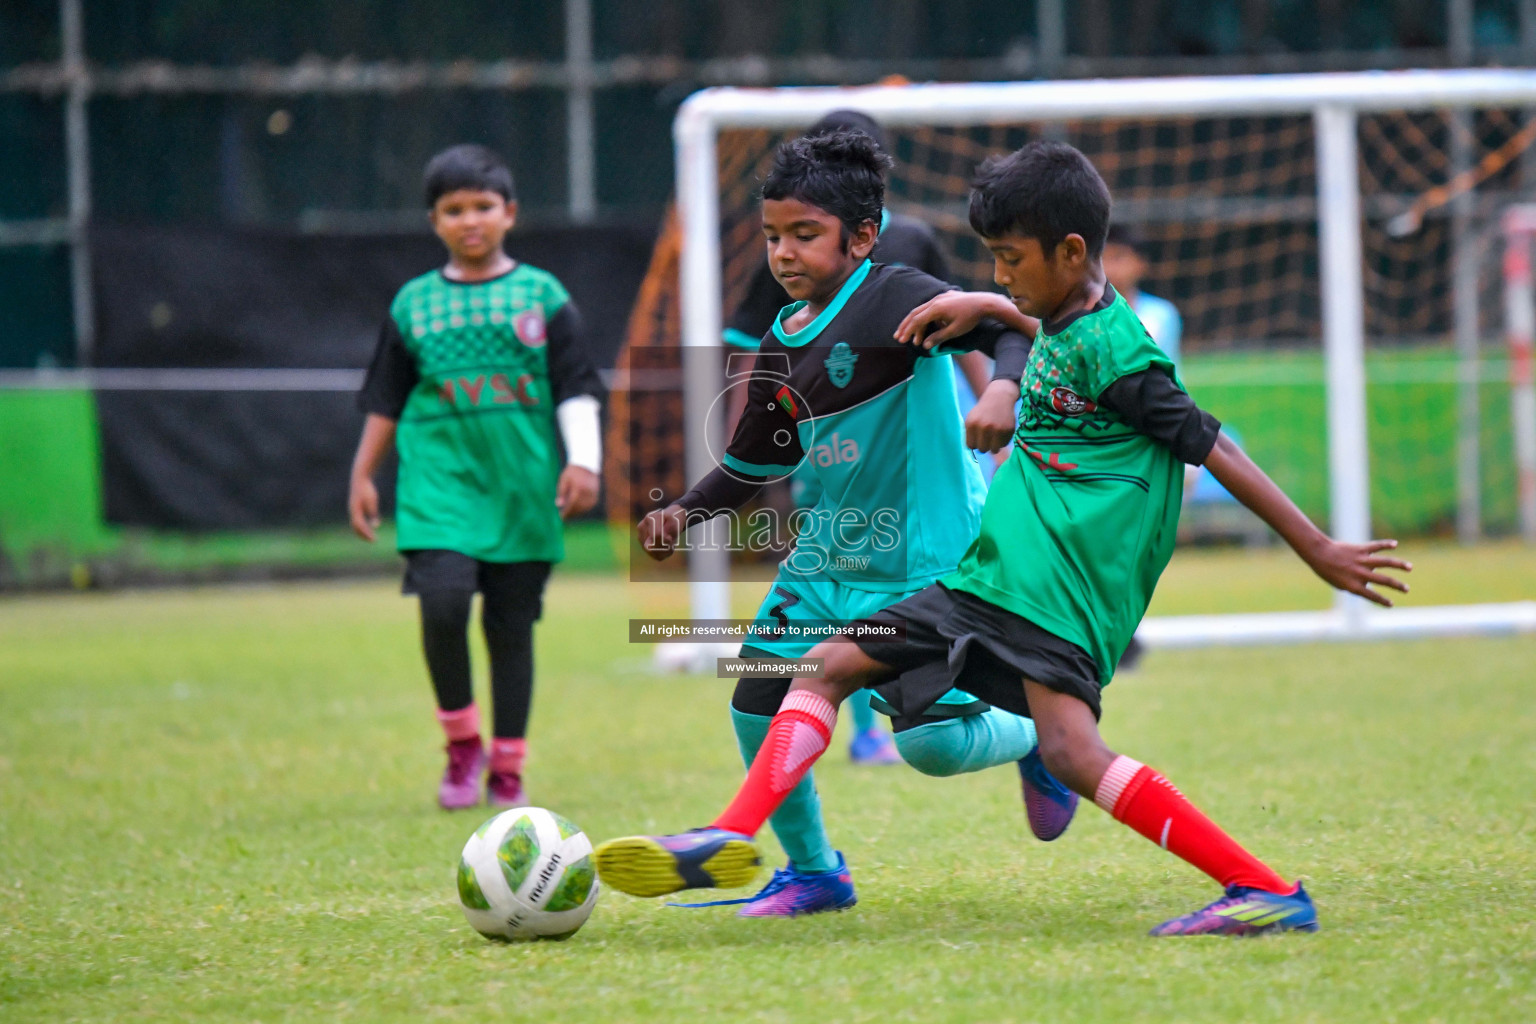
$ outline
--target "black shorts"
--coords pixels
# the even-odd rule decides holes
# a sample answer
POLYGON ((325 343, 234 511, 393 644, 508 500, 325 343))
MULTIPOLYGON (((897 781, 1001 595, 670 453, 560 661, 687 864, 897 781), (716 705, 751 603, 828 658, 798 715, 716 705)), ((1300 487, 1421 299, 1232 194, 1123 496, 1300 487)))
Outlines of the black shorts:
POLYGON ((947 689, 957 688, 1003 710, 1026 717, 1030 715, 1021 679, 1026 677, 1052 690, 1077 697, 1091 708, 1097 720, 1101 713, 1099 671, 1084 648, 1048 632, 1026 619, 971 594, 935 584, 863 621, 874 624, 905 626, 905 640, 853 640, 866 655, 897 670, 899 676, 872 689, 904 719, 923 714, 947 689))
MULTIPOLYGON (((739 712, 766 717, 773 717, 780 708, 794 679, 786 676, 744 676, 739 678, 731 700, 732 708, 739 712)), ((871 696, 871 705, 874 710, 891 718, 893 733, 899 733, 917 727, 984 713, 990 709, 987 703, 977 700, 962 704, 935 704, 910 715, 901 714, 876 693, 871 696)), ((756 658, 772 658, 777 656, 754 651, 741 656, 756 658)), ((744 652, 752 650, 744 647, 744 652)))
POLYGON ((542 593, 551 571, 551 562, 525 562, 503 563, 482 561, 456 551, 429 549, 402 552, 406 562, 402 593, 409 595, 480 592, 516 596, 519 603, 527 605, 528 618, 536 620, 542 615, 542 593))

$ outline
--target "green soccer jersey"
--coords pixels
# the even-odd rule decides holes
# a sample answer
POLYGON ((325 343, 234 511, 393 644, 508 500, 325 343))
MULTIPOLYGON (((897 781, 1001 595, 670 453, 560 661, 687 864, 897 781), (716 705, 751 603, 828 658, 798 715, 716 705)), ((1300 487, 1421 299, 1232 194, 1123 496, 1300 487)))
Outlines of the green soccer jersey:
POLYGON ((478 283, 455 282, 436 270, 409 281, 394 299, 362 397, 363 410, 396 419, 399 460, 396 518, 399 550, 447 549, 489 562, 558 561, 563 557, 562 525, 554 501, 561 464, 554 417, 557 403, 572 395, 601 392, 597 377, 579 342, 579 321, 565 289, 550 273, 519 263, 505 275, 478 283))
MULTIPOLYGON (((1092 310, 1040 329, 1021 386, 1023 403, 1012 457, 996 472, 984 505, 979 535, 944 586, 976 595, 1084 648, 1099 666, 1101 685, 1107 683, 1149 604, 1155 585, 1172 554, 1181 503, 1183 468, 1175 453, 1105 405, 1104 392, 1132 375, 1159 369, 1161 384, 1193 410, 1171 363, 1123 299, 1106 287, 1105 301, 1092 310)), ((1194 458, 1204 458, 1220 426, 1206 416, 1204 451, 1197 441, 1194 458)))

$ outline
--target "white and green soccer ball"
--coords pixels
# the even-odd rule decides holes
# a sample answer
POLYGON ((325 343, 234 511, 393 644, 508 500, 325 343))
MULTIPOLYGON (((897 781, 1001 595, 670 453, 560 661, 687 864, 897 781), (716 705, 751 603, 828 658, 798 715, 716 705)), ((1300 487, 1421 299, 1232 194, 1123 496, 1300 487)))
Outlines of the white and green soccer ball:
POLYGON ((457 884, 461 905, 469 923, 486 937, 501 939, 565 938, 577 931, 591 915, 600 891, 591 857, 592 843, 575 824, 543 808, 521 807, 500 813, 477 828, 464 847, 458 867, 457 884))

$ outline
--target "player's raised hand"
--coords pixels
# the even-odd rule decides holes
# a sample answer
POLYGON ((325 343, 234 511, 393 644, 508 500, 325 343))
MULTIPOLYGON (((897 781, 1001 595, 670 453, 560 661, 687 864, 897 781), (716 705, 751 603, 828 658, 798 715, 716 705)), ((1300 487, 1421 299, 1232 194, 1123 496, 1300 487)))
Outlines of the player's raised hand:
POLYGON ((563 520, 569 520, 590 510, 597 503, 600 484, 597 474, 582 466, 567 465, 560 475, 557 482, 556 506, 563 520))
POLYGON ((685 526, 685 512, 680 506, 673 504, 663 509, 655 510, 647 514, 638 525, 637 532, 639 543, 652 558, 658 561, 664 560, 672 553, 685 526))
POLYGON ((959 337, 973 330, 988 313, 988 305, 983 294, 951 291, 939 295, 909 312, 899 325, 894 336, 900 343, 917 345, 929 351, 945 341, 959 337))
POLYGON ((376 532, 380 523, 378 490, 371 478, 353 476, 349 487, 348 506, 349 522, 354 532, 362 539, 370 543, 376 541, 376 532))
POLYGON ((1372 584, 1405 593, 1410 590, 1405 581, 1378 571, 1384 568, 1408 572, 1412 570, 1411 562, 1377 553, 1386 550, 1395 549, 1399 543, 1395 540, 1375 540, 1360 544, 1341 542, 1330 538, 1315 551, 1306 554, 1304 558, 1317 575, 1334 587, 1363 597, 1385 607, 1392 607, 1393 600, 1371 589, 1372 584))
POLYGON ((992 380, 965 419, 966 443, 969 449, 993 452, 1008 446, 1016 425, 1015 405, 1019 396, 1019 386, 1010 379, 992 380))

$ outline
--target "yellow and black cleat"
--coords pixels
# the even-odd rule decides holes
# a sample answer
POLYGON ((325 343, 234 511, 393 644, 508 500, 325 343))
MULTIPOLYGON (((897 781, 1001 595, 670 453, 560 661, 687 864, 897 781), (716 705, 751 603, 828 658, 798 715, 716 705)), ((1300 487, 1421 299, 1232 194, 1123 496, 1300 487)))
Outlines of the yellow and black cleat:
POLYGON ((750 885, 760 873, 761 857, 751 837, 721 829, 705 828, 675 835, 625 837, 604 842, 595 848, 593 858, 599 878, 606 885, 635 896, 655 897, 687 889, 710 888, 734 888, 750 885))

